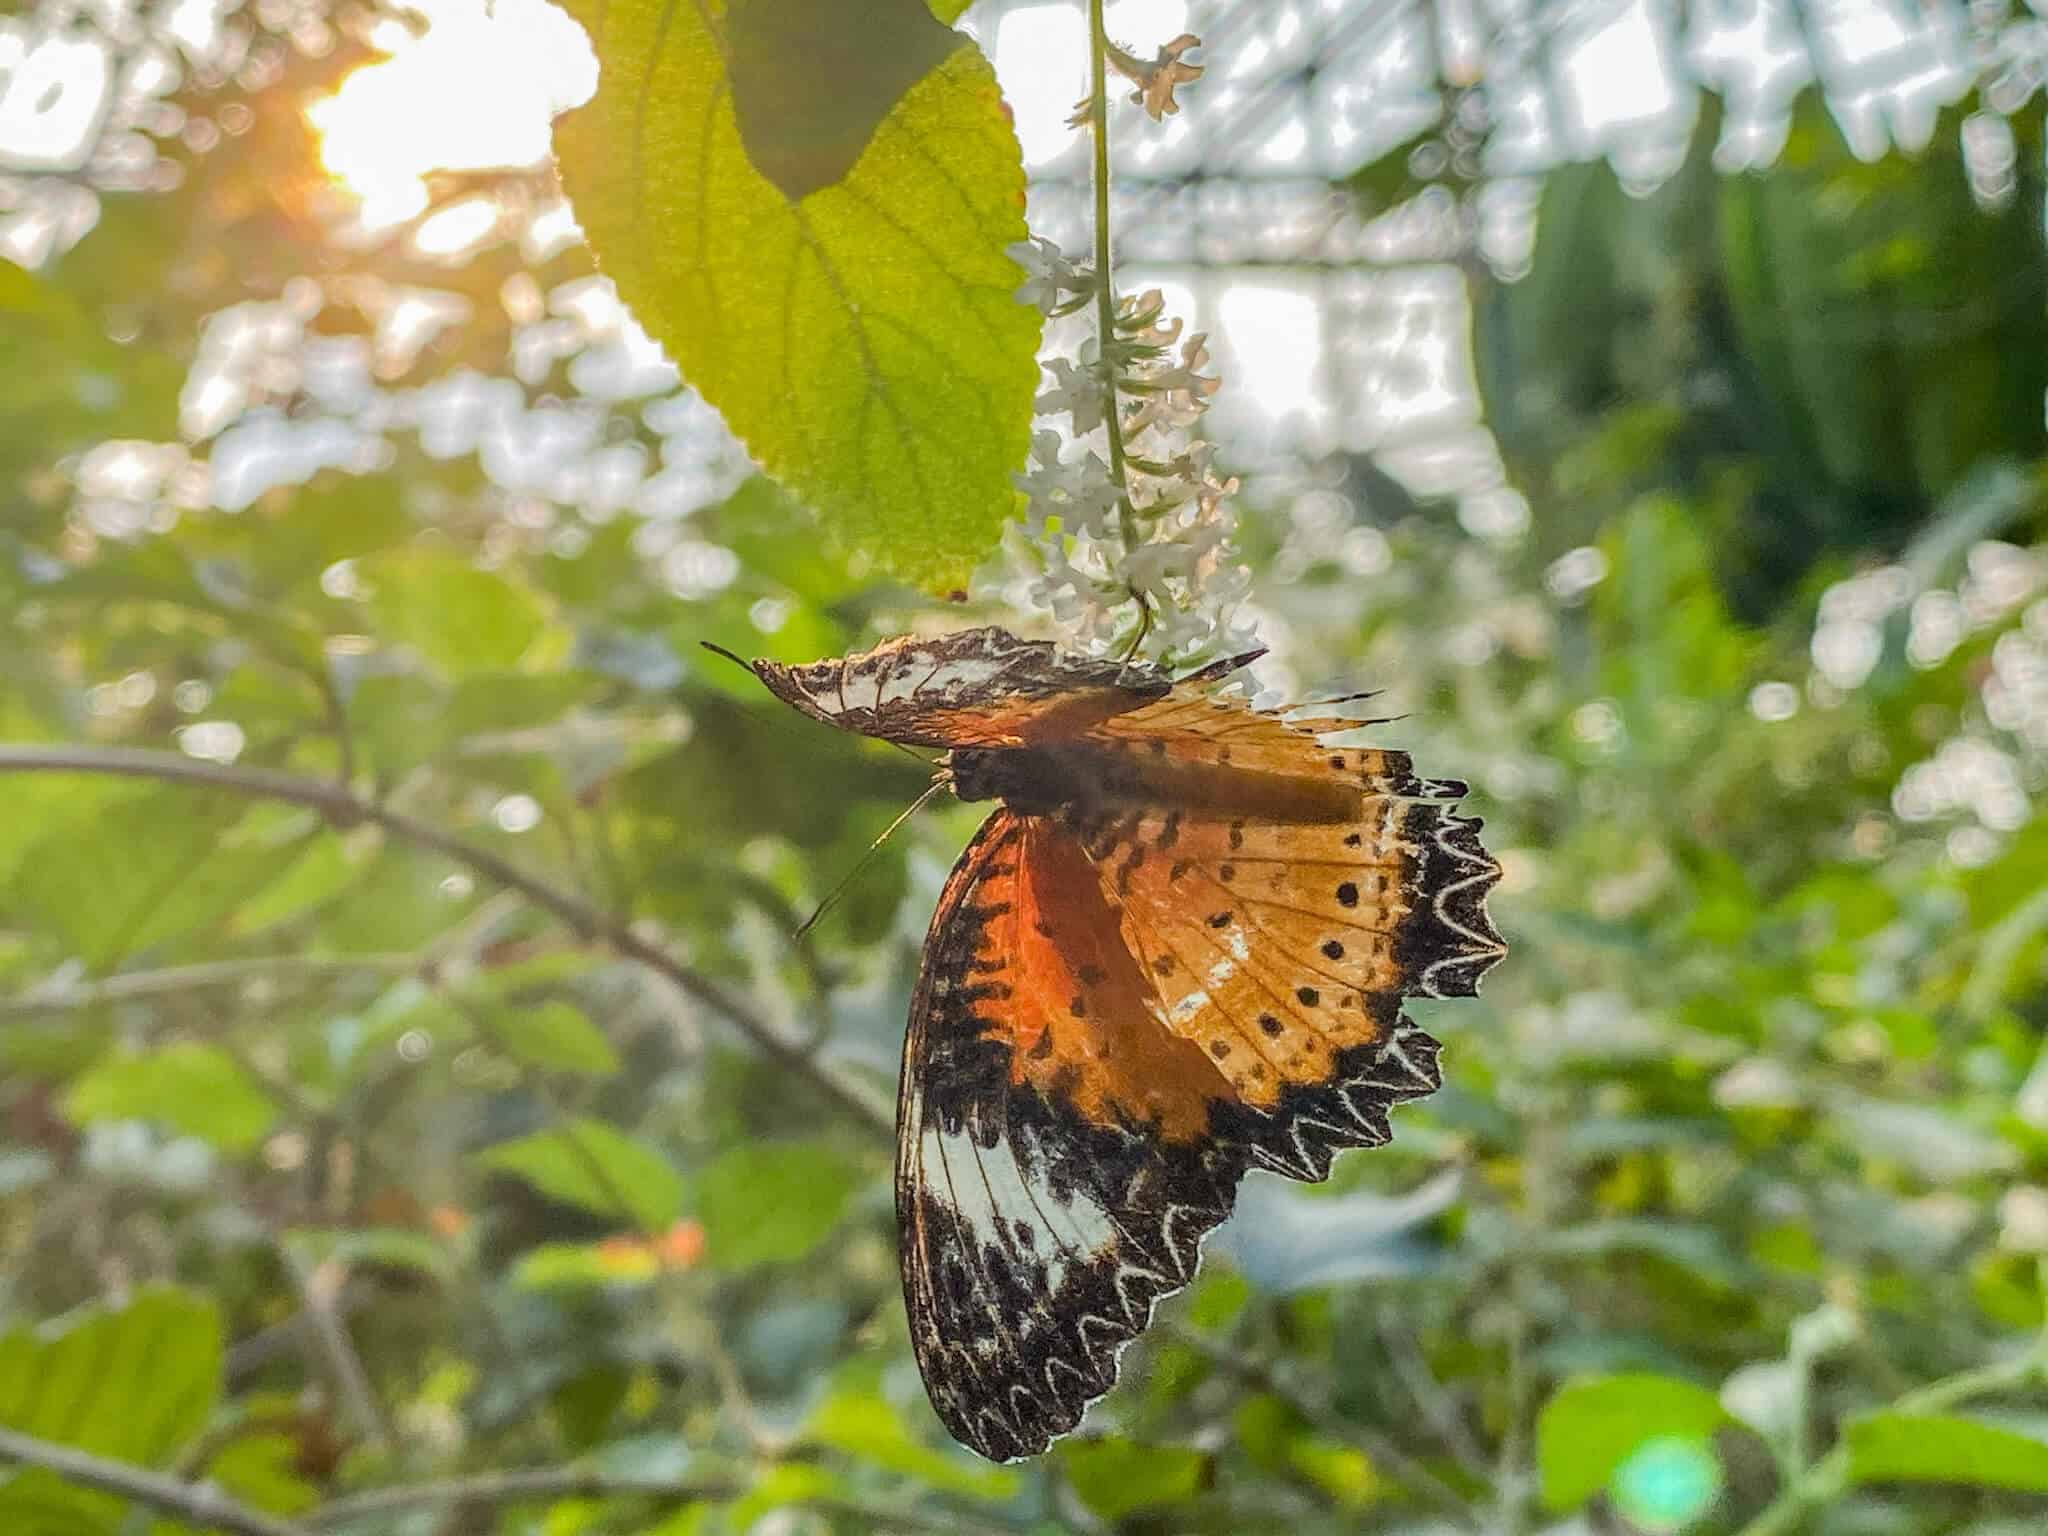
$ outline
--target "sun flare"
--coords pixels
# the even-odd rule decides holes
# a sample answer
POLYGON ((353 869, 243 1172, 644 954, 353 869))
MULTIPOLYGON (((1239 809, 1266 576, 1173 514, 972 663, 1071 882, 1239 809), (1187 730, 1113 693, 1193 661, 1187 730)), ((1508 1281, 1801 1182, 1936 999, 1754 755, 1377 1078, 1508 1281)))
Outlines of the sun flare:
POLYGON ((421 0, 425 29, 417 33, 397 21, 379 22, 370 40, 389 57, 351 73, 334 93, 307 106, 307 117, 320 137, 322 166, 358 203, 357 219, 366 231, 389 229, 425 212, 429 202, 427 177, 436 172, 516 168, 536 164, 548 155, 552 116, 588 98, 595 87, 596 65, 584 33, 560 9, 541 0, 421 0))

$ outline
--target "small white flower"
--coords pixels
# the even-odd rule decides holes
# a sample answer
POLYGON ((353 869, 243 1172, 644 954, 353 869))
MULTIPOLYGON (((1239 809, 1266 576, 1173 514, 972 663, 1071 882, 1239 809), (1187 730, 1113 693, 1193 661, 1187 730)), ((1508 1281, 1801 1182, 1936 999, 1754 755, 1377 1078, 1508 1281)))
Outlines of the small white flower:
POLYGON ((1191 432, 1221 384, 1201 371, 1210 361, 1203 334, 1181 341, 1181 320, 1165 316, 1163 294, 1152 290, 1116 302, 1113 335, 1085 343, 1074 357, 1051 357, 1044 366, 1052 381, 1036 400, 1041 419, 1066 419, 1073 441, 1044 428, 1034 435, 1030 470, 1014 479, 1028 501, 1024 522, 1006 543, 1030 601, 1049 613, 1071 643, 1099 654, 1122 653, 1138 642, 1147 655, 1180 664, 1251 647, 1254 637, 1235 617, 1249 590, 1249 573, 1231 547, 1234 519, 1228 502, 1238 483, 1216 470, 1213 445, 1191 432), (1124 446, 1121 477, 1105 462, 1112 411, 1124 446))
POLYGON ((1090 367, 1088 353, 1084 347, 1082 363, 1078 364, 1061 357, 1049 358, 1044 365, 1055 381, 1053 387, 1038 395, 1035 402, 1036 411, 1043 416, 1070 415, 1075 436, 1084 437, 1104 425, 1109 393, 1105 380, 1097 369, 1090 367))
POLYGON ((1005 246, 1005 252, 1026 271, 1026 279, 1014 293, 1016 302, 1029 305, 1048 315, 1063 304, 1068 296, 1086 295, 1094 291, 1094 273, 1072 261, 1050 240, 1035 236, 1005 246))

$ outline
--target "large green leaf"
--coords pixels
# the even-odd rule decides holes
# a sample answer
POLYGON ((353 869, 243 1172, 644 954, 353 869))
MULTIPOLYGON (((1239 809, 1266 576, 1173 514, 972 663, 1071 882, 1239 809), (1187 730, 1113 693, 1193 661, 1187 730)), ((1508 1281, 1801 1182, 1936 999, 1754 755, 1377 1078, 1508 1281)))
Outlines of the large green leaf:
MULTIPOLYGON (((1024 237, 1022 156, 986 59, 963 39, 896 99, 842 179, 793 201, 755 167, 740 129, 724 57, 725 7, 646 0, 572 0, 570 8, 592 33, 603 73, 595 100, 563 121, 556 136, 561 174, 596 255, 638 317, 771 474, 806 499, 841 543, 866 550, 882 568, 935 588, 955 587, 992 546, 1015 501, 1009 475, 1023 463, 1036 380, 1037 314, 1012 300, 1020 272, 1003 247, 1024 237)), ((752 0, 746 36, 760 29, 762 0, 752 0)))
POLYGON ((502 572, 481 570, 456 554, 414 549, 383 557, 367 564, 372 590, 370 609, 382 636, 413 648, 447 677, 460 677, 473 672, 513 668, 529 657, 549 627, 539 598, 502 572))
POLYGON ((682 1179, 658 1150, 597 1120, 582 1118, 487 1149, 477 1160, 485 1167, 519 1176, 549 1197, 602 1215, 628 1218, 650 1232, 662 1230, 675 1220, 683 1201, 682 1179))
POLYGON ((79 1124, 125 1119, 146 1120, 208 1142, 230 1153, 250 1150, 269 1129, 275 1118, 275 1105, 231 1057, 217 1047, 194 1041, 178 1042, 147 1054, 106 1058, 75 1080, 63 1101, 67 1115, 79 1124))
POLYGON ((696 1177, 697 1213, 705 1229, 708 1255, 722 1268, 799 1259, 816 1247, 836 1225, 861 1176, 845 1157, 821 1142, 744 1145, 724 1154, 696 1177))
MULTIPOLYGON (((25 1328, 0 1336, 0 1426, 112 1460, 147 1467, 164 1467, 205 1428, 217 1398, 224 1355, 220 1323, 212 1303, 182 1291, 155 1287, 138 1293, 122 1307, 84 1310, 39 1330, 25 1328)), ((120 1521, 122 1500, 70 1486, 40 1469, 0 1473, 0 1530, 17 1533, 113 1531, 120 1521)))
POLYGON ((229 833, 247 807, 230 797, 202 795, 177 787, 126 792, 113 799, 88 795, 62 802, 71 814, 43 823, 41 836, 25 850, 0 898, 0 903, 56 932, 87 965, 97 969, 124 955, 217 922, 277 877, 298 857, 300 845, 294 839, 229 833))
POLYGON ((1544 1407, 1537 1423, 1537 1456, 1544 1502, 1552 1509, 1572 1508, 1600 1491, 1636 1448, 1659 1439, 1703 1440, 1728 1419, 1726 1411, 1712 1391, 1677 1379, 1645 1374, 1585 1377, 1566 1383, 1544 1407))
POLYGON ((508 1005, 486 1014, 484 1027, 492 1039, 510 1055, 527 1064, 549 1070, 600 1075, 618 1070, 618 1056, 602 1032, 579 1010, 567 1002, 556 1000, 530 1006, 508 1005))
POLYGON ((1852 1478, 1863 1483, 1884 1482, 1953 1483, 2048 1494, 2048 1442, 1966 1417, 1880 1413, 1851 1422, 1845 1432, 1852 1478))
POLYGON ((941 1454, 916 1440, 892 1403, 874 1393, 848 1390, 835 1393, 817 1407, 806 1429, 806 1438, 939 1489, 971 1497, 998 1500, 1015 1496, 1020 1486, 1015 1472, 970 1463, 956 1455, 941 1454))
POLYGON ((1149 1445, 1118 1437, 1069 1441, 1060 1446, 1060 1457, 1069 1481, 1086 1505, 1105 1520, 1116 1521, 1134 1512, 1183 1502, 1195 1495, 1201 1484, 1205 1459, 1201 1452, 1190 1448, 1149 1445))

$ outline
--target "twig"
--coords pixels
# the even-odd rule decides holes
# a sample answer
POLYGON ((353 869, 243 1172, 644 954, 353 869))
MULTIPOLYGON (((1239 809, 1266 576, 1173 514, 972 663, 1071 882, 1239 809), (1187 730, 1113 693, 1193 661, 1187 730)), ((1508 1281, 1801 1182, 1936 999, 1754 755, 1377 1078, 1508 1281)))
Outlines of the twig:
MULTIPOLYGON (((1938 1415, 1972 1398, 2048 1380, 2048 1324, 2029 1348, 2014 1358, 1946 1377, 1897 1397, 1885 1411, 1900 1416, 1938 1415)), ((1842 1438, 1822 1457, 1783 1487, 1771 1503, 1740 1529, 1736 1536, 1786 1536, 1812 1511, 1839 1497, 1848 1488, 1852 1471, 1848 1443, 1842 1438)), ((2040 1289, 2048 1296, 2048 1260, 2040 1266, 2040 1289)))
POLYGON ((76 1485, 125 1498, 178 1518, 194 1528, 224 1531, 234 1536, 312 1536, 308 1528, 253 1511, 230 1497, 210 1482, 186 1482, 6 1429, 0 1429, 0 1458, 50 1471, 76 1485))
POLYGON ((1376 1430, 1341 1417, 1280 1378, 1266 1361, 1247 1355, 1191 1329, 1172 1327, 1165 1331, 1250 1387, 1276 1397, 1320 1432, 1360 1448, 1381 1470, 1463 1530, 1479 1532, 1482 1528, 1465 1499, 1429 1469, 1376 1430))
POLYGON ((1406 1391, 1433 1426, 1446 1449, 1466 1473, 1482 1484, 1491 1480, 1492 1474, 1484 1453, 1465 1424, 1459 1406, 1435 1376, 1411 1335, 1383 1314, 1375 1328, 1385 1350, 1406 1391))
POLYGON ((344 787, 351 785, 356 777, 356 756, 354 739, 345 703, 331 667, 321 667, 318 680, 328 720, 329 730, 336 744, 338 755, 337 781, 344 787))
POLYGON ((571 1466, 516 1469, 457 1478, 380 1488, 338 1498, 316 1508, 306 1519, 316 1530, 328 1530, 374 1516, 388 1516, 419 1509, 468 1504, 497 1505, 578 1497, 639 1496, 663 1500, 740 1498, 745 1486, 733 1481, 696 1481, 667 1478, 638 1478, 571 1466))
POLYGON ((288 1240, 279 1237, 274 1248, 301 1302, 309 1331, 335 1379, 337 1391, 356 1423, 357 1431, 387 1455, 397 1444, 337 1304, 343 1272, 336 1271, 333 1279, 315 1272, 292 1248, 288 1240))
POLYGON ((344 785, 263 769, 221 765, 163 752, 130 749, 40 745, 0 747, 0 771, 102 774, 184 784, 308 807, 339 827, 371 823, 409 844, 442 854, 496 884, 518 891, 578 933, 648 967, 729 1021, 774 1059, 809 1079, 835 1103, 874 1130, 885 1135, 893 1130, 893 1110, 864 1086, 833 1071, 716 982, 679 963, 662 946, 639 935, 624 921, 600 910, 491 851, 453 835, 432 824, 360 797, 344 785))
POLYGON ((382 954, 324 957, 287 954, 245 957, 119 974, 92 982, 45 981, 0 1002, 0 1017, 71 1011, 105 1004, 181 995, 201 988, 236 985, 256 981, 359 972, 401 973, 418 967, 421 957, 407 954, 382 954))
MULTIPOLYGON (((749 1488, 743 1480, 642 1478, 572 1467, 521 1469, 372 1490, 332 1501, 314 1510, 307 1519, 315 1531, 333 1530, 363 1519, 449 1505, 500 1505, 570 1498, 642 1497, 671 1503, 689 1500, 728 1501, 744 1497, 749 1488)), ((972 1536, 975 1532, 1014 1531, 1015 1526, 964 1521, 955 1515, 919 1512, 850 1499, 818 1498, 795 1501, 804 1507, 864 1522, 866 1530, 931 1533, 937 1536, 972 1536)))

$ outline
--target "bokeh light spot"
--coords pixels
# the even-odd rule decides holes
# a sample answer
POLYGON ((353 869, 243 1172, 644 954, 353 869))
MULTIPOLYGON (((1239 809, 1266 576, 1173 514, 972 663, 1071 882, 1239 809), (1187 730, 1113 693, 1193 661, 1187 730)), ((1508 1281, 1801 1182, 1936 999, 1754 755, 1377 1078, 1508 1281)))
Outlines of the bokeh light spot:
POLYGON ((1615 1470, 1608 1490, 1615 1507, 1624 1517, 1652 1536, 1682 1531, 1709 1510, 1721 1487, 1721 1466, 1710 1447, 1697 1439, 1662 1435, 1643 1442, 1615 1470))

